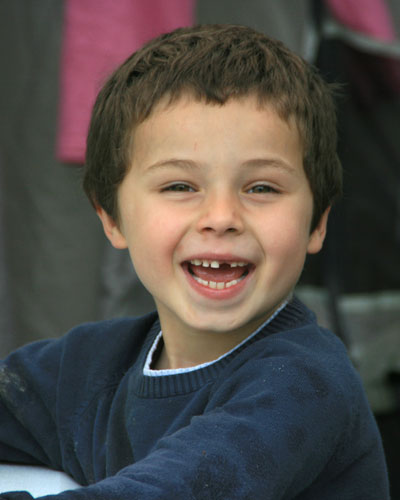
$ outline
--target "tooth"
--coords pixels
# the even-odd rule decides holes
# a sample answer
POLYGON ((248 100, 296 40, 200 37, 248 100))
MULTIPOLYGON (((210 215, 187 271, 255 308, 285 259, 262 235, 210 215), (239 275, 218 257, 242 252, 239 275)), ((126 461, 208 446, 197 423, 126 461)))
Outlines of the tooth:
POLYGON ((191 260, 190 262, 192 265, 199 266, 202 264, 202 261, 198 259, 193 259, 195 260, 191 260))
POLYGON ((210 263, 211 268, 218 268, 220 267, 219 262, 215 261, 211 261, 211 265, 210 263))
POLYGON ((247 266, 246 265, 246 263, 242 262, 238 262, 238 266, 241 267, 247 266))
POLYGON ((205 267, 209 267, 210 265, 208 260, 203 260, 202 262, 202 266, 205 267))
POLYGON ((232 262, 230 265, 230 267, 237 267, 238 265, 238 263, 236 262, 232 262))
POLYGON ((212 289, 216 289, 221 290, 235 285, 243 279, 245 278, 243 277, 227 282, 221 282, 207 281, 194 275, 193 278, 199 283, 204 286, 206 286, 212 289))
POLYGON ((208 281, 202 279, 196 276, 193 276, 194 279, 199 283, 205 286, 208 286, 208 281))

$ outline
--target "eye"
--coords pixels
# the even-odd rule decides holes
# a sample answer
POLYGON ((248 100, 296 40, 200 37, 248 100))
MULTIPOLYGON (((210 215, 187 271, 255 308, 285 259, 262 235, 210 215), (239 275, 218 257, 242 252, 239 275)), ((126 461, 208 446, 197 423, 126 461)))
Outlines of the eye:
POLYGON ((248 189, 248 193, 253 194, 258 194, 279 193, 279 191, 270 185, 268 184, 257 184, 248 189))
POLYGON ((185 183, 179 182, 181 183, 177 183, 171 184, 167 186, 162 189, 163 192, 190 192, 195 192, 195 189, 189 185, 185 183))

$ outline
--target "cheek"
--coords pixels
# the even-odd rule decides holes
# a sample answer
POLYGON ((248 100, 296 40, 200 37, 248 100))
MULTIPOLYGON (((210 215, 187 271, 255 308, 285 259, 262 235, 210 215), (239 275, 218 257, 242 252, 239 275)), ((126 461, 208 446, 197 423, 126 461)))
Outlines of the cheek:
POLYGON ((174 254, 181 238, 180 223, 173 217, 166 217, 165 212, 157 210, 157 207, 142 207, 132 212, 135 216, 130 217, 130 222, 128 230, 128 244, 131 257, 136 270, 140 278, 144 280, 149 279, 153 279, 161 274, 169 274, 172 261, 173 263, 174 254))
POLYGON ((267 250, 271 255, 282 256, 289 256, 293 255, 297 257, 306 252, 307 245, 309 240, 309 228, 308 217, 302 216, 285 213, 284 216, 276 217, 272 223, 265 226, 263 232, 263 237, 267 250))
POLYGON ((280 267, 295 268, 293 267, 303 266, 306 254, 306 240, 293 232, 292 233, 280 234, 274 239, 267 242, 266 247, 267 260, 272 260, 280 267))
POLYGON ((131 247, 140 247, 151 242, 152 239, 158 240, 165 230, 165 225, 167 221, 163 219, 162 214, 156 207, 148 204, 136 203, 125 204, 125 209, 122 214, 123 226, 123 232, 127 238, 131 247))
POLYGON ((129 245, 129 251, 134 268, 140 280, 150 293, 154 294, 155 290, 160 279, 165 272, 167 267, 161 253, 156 251, 159 246, 157 241, 152 238, 150 233, 147 231, 142 234, 138 232, 134 242, 129 245))

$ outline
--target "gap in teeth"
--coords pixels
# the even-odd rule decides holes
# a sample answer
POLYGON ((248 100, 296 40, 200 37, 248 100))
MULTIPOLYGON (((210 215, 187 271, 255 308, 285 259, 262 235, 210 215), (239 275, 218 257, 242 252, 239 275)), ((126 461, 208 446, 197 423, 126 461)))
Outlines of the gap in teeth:
POLYGON ((215 268, 219 268, 221 263, 222 264, 226 264, 230 266, 231 267, 243 267, 247 266, 247 263, 241 261, 235 262, 220 262, 213 260, 206 260, 194 259, 189 261, 191 265, 198 266, 215 268))

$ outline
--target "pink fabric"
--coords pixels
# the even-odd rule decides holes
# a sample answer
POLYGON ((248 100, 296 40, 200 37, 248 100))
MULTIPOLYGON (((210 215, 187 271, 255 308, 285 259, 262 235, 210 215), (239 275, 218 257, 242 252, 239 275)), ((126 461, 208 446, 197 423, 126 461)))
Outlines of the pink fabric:
POLYGON ((385 0, 326 0, 327 3, 333 15, 339 22, 356 31, 383 41, 393 41, 396 37, 395 31, 391 20, 389 10, 385 0))
POLYGON ((169 31, 177 27, 191 25, 194 20, 194 0, 65 0, 63 43, 61 61, 59 120, 57 143, 57 156, 60 161, 71 163, 83 163, 85 155, 85 144, 91 109, 96 95, 106 78, 124 59, 145 42, 163 32, 169 31))

